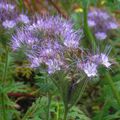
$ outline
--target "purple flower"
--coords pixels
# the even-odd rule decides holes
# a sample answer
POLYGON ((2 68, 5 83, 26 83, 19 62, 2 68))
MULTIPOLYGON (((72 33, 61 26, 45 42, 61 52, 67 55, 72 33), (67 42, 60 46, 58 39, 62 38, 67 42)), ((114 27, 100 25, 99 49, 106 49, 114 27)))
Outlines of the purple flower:
POLYGON ((5 22, 4 20, 2 24, 5 29, 10 29, 15 27, 16 26, 16 22, 12 20, 5 20, 5 22))
POLYGON ((46 64, 47 66, 48 64, 48 73, 51 74, 58 70, 61 70, 61 67, 63 64, 61 60, 53 59, 49 59, 46 64))
POLYGON ((38 56, 31 54, 27 54, 27 56, 29 60, 31 63, 30 67, 33 68, 37 68, 41 66, 39 65, 43 62, 42 58, 39 58, 38 56))
POLYGON ((18 21, 24 23, 24 24, 28 24, 30 21, 28 17, 29 16, 23 15, 25 14, 20 14, 18 18, 18 21))
POLYGON ((107 34, 103 32, 99 32, 95 33, 96 38, 99 40, 103 40, 107 38, 107 34))
POLYGON ((15 7, 17 7, 13 4, 11 4, 5 1, 0 1, 0 21, 2 22, 6 20, 15 20, 16 16, 17 18, 18 11, 15 10, 15 7))
POLYGON ((111 63, 110 63, 107 55, 103 53, 102 52, 100 56, 101 60, 101 65, 102 63, 105 67, 109 68, 111 65, 111 63))
POLYGON ((98 71, 97 70, 100 65, 104 65, 107 69, 108 68, 112 65, 111 64, 108 57, 105 53, 99 53, 101 54, 96 54, 92 56, 87 55, 89 56, 87 56, 87 60, 81 60, 83 61, 78 60, 77 64, 77 68, 83 71, 84 71, 84 72, 89 78, 94 77, 98 75, 98 71))
POLYGON ((108 55, 107 55, 104 53, 99 53, 101 54, 97 54, 93 56, 92 57, 92 61, 100 65, 102 64, 103 65, 108 68, 111 66, 110 59, 109 61, 108 55))
POLYGON ((35 45, 33 44, 38 41, 38 38, 34 36, 33 35, 30 31, 23 30, 25 29, 23 27, 22 29, 18 29, 16 30, 16 34, 12 36, 12 40, 11 43, 13 50, 17 50, 23 46, 25 46, 26 50, 28 47, 29 49, 33 47, 31 46, 35 45))
POLYGON ((111 51, 111 47, 106 46, 105 50, 103 51, 105 52, 98 52, 94 54, 90 53, 88 53, 82 56, 82 57, 81 61, 80 58, 76 58, 78 59, 77 62, 77 66, 78 70, 80 70, 84 71, 84 72, 89 78, 94 77, 98 75, 98 70, 97 70, 101 64, 102 65, 106 67, 106 68, 110 68, 111 64, 110 60, 108 56, 109 52, 111 51))
POLYGON ((113 22, 109 22, 108 25, 109 23, 108 29, 117 29, 118 27, 118 25, 117 24, 113 22))
POLYGON ((97 69, 98 65, 90 61, 86 61, 88 62, 78 62, 77 67, 85 72, 86 75, 91 78, 92 77, 98 76, 97 75, 97 69))
POLYGON ((91 10, 88 14, 88 24, 92 29, 93 33, 94 33, 96 38, 100 40, 102 40, 106 39, 107 35, 107 34, 110 30, 117 29, 118 27, 116 20, 105 11, 103 10, 97 9, 93 9, 95 10, 91 10))
POLYGON ((96 25, 95 21, 91 20, 88 20, 88 23, 89 27, 94 27, 96 25))
POLYGON ((1 10, 12 11, 13 12, 15 8, 15 5, 7 3, 8 2, 1 2, 0 4, 0 8, 1 10))
POLYGON ((68 31, 68 34, 66 34, 64 38, 66 39, 64 41, 64 45, 67 46, 68 48, 78 48, 79 47, 79 42, 81 42, 79 41, 81 39, 81 35, 79 34, 80 32, 79 30, 78 33, 77 32, 74 32, 72 31, 71 33, 68 31), (72 33, 73 32, 73 33, 72 33), (80 35, 80 36, 79 36, 80 35))
POLYGON ((5 0, 1 0, 0 3, 0 21, 2 24, 2 25, 5 29, 9 29, 9 30, 14 28, 14 27, 18 25, 18 23, 28 24, 30 21, 28 17, 29 16, 27 16, 24 14, 20 14, 20 13, 16 7, 15 4, 12 4, 8 2, 5 0))
POLYGON ((82 36, 81 33, 82 33, 81 30, 79 30, 76 32, 74 31, 73 26, 70 21, 68 21, 58 16, 54 17, 48 17, 44 18, 46 17, 39 18, 39 16, 36 25, 34 22, 33 26, 30 26, 30 30, 31 28, 34 29, 38 29, 40 31, 44 31, 44 34, 47 34, 49 36, 53 35, 55 38, 63 40, 63 43, 66 47, 73 48, 73 49, 79 47, 79 43, 82 36))
POLYGON ((111 50, 110 46, 109 48, 106 47, 107 52, 106 50, 106 52, 96 53, 96 54, 91 56, 90 59, 91 61, 97 64, 99 65, 97 66, 102 65, 103 65, 107 68, 109 68, 111 65, 110 59, 109 59, 108 55, 111 50))

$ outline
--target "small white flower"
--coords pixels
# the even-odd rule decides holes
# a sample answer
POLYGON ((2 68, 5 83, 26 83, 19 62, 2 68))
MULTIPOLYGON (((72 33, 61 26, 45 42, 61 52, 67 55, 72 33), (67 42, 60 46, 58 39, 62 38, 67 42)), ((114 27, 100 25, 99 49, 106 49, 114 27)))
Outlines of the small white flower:
POLYGON ((97 15, 101 17, 105 20, 107 20, 110 16, 105 12, 99 12, 99 15, 97 15))
POLYGON ((107 34, 103 32, 97 32, 95 35, 97 39, 102 40, 106 39, 107 38, 107 34))
POLYGON ((14 27, 15 27, 16 23, 16 22, 12 20, 5 20, 2 24, 4 28, 8 29, 6 28, 11 29, 14 27))
POLYGON ((78 62, 77 67, 78 65, 78 69, 79 68, 85 72, 88 77, 93 77, 97 76, 97 64, 94 63, 90 61, 86 61, 88 62, 83 63, 85 62, 81 63, 83 62, 78 62))
POLYGON ((40 53, 44 56, 51 56, 54 52, 52 48, 48 48, 42 51, 44 52, 40 53))
POLYGON ((104 55, 106 54, 101 53, 101 64, 102 64, 108 68, 112 65, 111 64, 109 61, 108 56, 104 55))
POLYGON ((34 22, 33 24, 27 27, 27 29, 31 31, 37 28, 37 26, 34 22))
POLYGON ((11 11, 15 9, 15 6, 11 4, 6 4, 5 7, 5 9, 11 10, 11 11))
POLYGON ((23 24, 28 24, 30 21, 28 17, 29 16, 23 15, 25 14, 20 14, 19 18, 18 18, 20 22, 25 23, 23 24))
POLYGON ((33 60, 31 62, 31 68, 36 68, 40 66, 40 59, 39 59, 37 57, 33 58, 33 60))
POLYGON ((55 60, 49 59, 51 60, 47 60, 49 61, 45 63, 48 65, 48 73, 51 74, 55 72, 56 71, 61 69, 60 66, 61 64, 62 66, 62 62, 58 61, 60 60, 54 59, 55 60))
POLYGON ((95 16, 99 15, 98 14, 98 12, 97 11, 93 11, 88 13, 88 17, 95 16))
POLYGON ((94 27, 96 25, 95 21, 91 20, 88 20, 88 23, 89 27, 94 27))
POLYGON ((90 60, 91 61, 95 63, 96 64, 100 64, 101 60, 100 61, 101 57, 99 54, 96 54, 94 55, 89 58, 90 60))
POLYGON ((80 43, 74 40, 65 40, 64 43, 65 46, 69 48, 77 48, 79 44, 80 43))
POLYGON ((7 10, 13 11, 15 8, 15 6, 11 4, 8 4, 0 3, 0 9, 3 9, 9 11, 7 10))
POLYGON ((84 71, 87 75, 88 77, 92 77, 97 76, 97 65, 93 63, 86 63, 84 66, 84 71))
POLYGON ((93 63, 88 62, 84 64, 83 67, 84 72, 86 73, 88 77, 93 77, 97 76, 97 65, 93 63))
POLYGON ((113 22, 109 22, 108 30, 109 29, 117 29, 118 27, 118 25, 117 24, 113 22))

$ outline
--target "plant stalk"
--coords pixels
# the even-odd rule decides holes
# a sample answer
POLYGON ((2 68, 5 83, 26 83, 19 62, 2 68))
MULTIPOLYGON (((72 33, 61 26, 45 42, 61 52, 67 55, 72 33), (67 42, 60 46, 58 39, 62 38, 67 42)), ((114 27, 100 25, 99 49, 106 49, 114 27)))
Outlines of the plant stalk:
POLYGON ((48 99, 47 112, 47 120, 51 119, 50 118, 50 111, 51 99, 52 98, 50 94, 48 92, 48 99))
POLYGON ((66 108, 65 106, 64 116, 64 120, 67 120, 68 111, 69 111, 67 106, 66 108))
POLYGON ((89 0, 83 0, 83 10, 84 24, 84 32, 86 35, 86 36, 89 40, 89 41, 93 47, 94 50, 96 50, 96 43, 94 38, 92 34, 88 25, 88 8, 89 0))
POLYGON ((5 108, 4 95, 5 94, 1 93, 1 101, 2 109, 3 117, 2 115, 3 119, 3 120, 7 120, 5 108))
POLYGON ((59 114, 60 110, 60 106, 58 101, 57 105, 57 109, 56 120, 59 120, 60 112, 59 114))
MULTIPOLYGON (((2 88, 4 91, 4 87, 6 79, 8 66, 8 51, 6 51, 6 55, 5 59, 6 59, 3 73, 2 82, 2 88)), ((2 106, 3 118, 3 120, 7 120, 6 110, 4 109, 6 109, 5 106, 5 96, 3 92, 1 94, 1 100, 2 104, 1 102, 2 106)))
POLYGON ((5 60, 6 58, 5 65, 3 75, 2 79, 3 85, 4 88, 4 82, 5 84, 7 74, 8 64, 8 51, 6 51, 6 56, 5 60))

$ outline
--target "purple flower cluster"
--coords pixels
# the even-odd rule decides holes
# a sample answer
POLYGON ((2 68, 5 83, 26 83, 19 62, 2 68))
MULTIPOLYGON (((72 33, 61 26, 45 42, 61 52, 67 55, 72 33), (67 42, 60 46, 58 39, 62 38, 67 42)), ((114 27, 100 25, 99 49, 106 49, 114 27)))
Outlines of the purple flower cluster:
MULTIPOLYGON (((90 54, 84 55, 80 57, 78 54, 80 53, 76 52, 80 50, 80 41, 82 37, 82 30, 75 31, 73 28, 73 24, 69 21, 62 18, 58 16, 54 17, 53 16, 51 17, 37 17, 35 21, 32 23, 16 30, 16 33, 12 36, 12 40, 11 44, 14 51, 21 49, 21 48, 25 50, 25 53, 27 57, 31 64, 29 65, 33 68, 37 68, 41 66, 41 65, 45 65, 49 74, 51 74, 58 70, 64 69, 68 69, 71 63, 68 61, 77 61, 75 66, 78 70, 83 71, 89 78, 94 77, 98 75, 98 74, 97 70, 100 65, 104 65, 107 69, 108 68, 112 65, 108 57, 108 52, 104 53, 104 52, 93 54, 95 55, 90 54)), ((83 51, 84 54, 87 51, 83 51)))
POLYGON ((103 40, 107 38, 107 35, 108 31, 115 29, 119 28, 118 27, 118 25, 115 19, 106 12, 106 11, 98 9, 93 9, 95 10, 91 10, 88 14, 88 23, 89 27, 91 27, 94 33, 95 37, 99 40, 103 40))
MULTIPOLYGON (((41 65, 45 65, 45 70, 47 67, 47 71, 50 75, 56 71, 63 69, 68 69, 71 63, 68 61, 76 61, 75 63, 75 67, 79 70, 84 72, 89 78, 94 77, 98 75, 98 70, 97 70, 100 65, 104 65, 106 68, 110 68, 111 64, 111 63, 108 57, 108 53, 100 52, 93 55, 89 53, 90 54, 86 54, 80 57, 76 51, 80 51, 80 41, 82 37, 82 30, 77 30, 76 32, 73 28, 74 26, 71 21, 63 19, 62 17, 58 16, 52 17, 54 16, 37 16, 34 21, 29 23, 29 19, 25 16, 21 14, 18 20, 24 21, 30 24, 28 24, 23 27, 16 29, 16 33, 12 36, 12 40, 11 45, 14 51, 16 51, 20 49, 23 49, 29 61, 32 68, 37 68, 41 66, 41 65)), ((102 11, 98 10, 93 12, 93 11, 88 14, 89 18, 89 19, 88 23, 90 27, 92 27, 95 33, 96 37, 99 37, 100 40, 104 39, 107 37, 107 33, 109 29, 114 29, 118 27, 114 20, 105 12, 100 12, 102 11), (109 20, 108 22, 106 21, 109 20)), ((83 51, 84 54, 87 51, 83 51)), ((11 25, 12 27, 12 22, 11 25)))
POLYGON ((57 70, 61 70, 63 68, 67 67, 66 63, 66 59, 65 57, 66 51, 69 51, 74 50, 79 48, 80 38, 81 40, 82 34, 81 36, 82 32, 83 31, 79 30, 77 32, 73 29, 73 25, 71 22, 64 19, 58 16, 54 17, 37 17, 37 20, 30 25, 27 25, 23 28, 17 30, 15 34, 15 35, 12 36, 12 46, 13 50, 17 50, 20 48, 25 48, 27 57, 31 64, 31 67, 35 68, 40 66, 40 65, 44 64, 47 66, 47 70, 49 74, 53 73, 57 70))
POLYGON ((19 23, 28 24, 30 21, 28 17, 29 16, 27 16, 24 14, 20 14, 15 5, 14 4, 10 4, 10 3, 4 0, 1 0, 0 3, 0 21, 2 25, 5 29, 9 29, 13 28, 19 23))

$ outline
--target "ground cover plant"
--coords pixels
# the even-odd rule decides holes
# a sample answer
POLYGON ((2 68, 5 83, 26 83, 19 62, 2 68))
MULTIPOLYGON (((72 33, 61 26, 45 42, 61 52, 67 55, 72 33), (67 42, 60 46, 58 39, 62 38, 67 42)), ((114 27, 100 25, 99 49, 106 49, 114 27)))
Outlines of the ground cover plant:
POLYGON ((120 120, 120 69, 120 33, 119 24, 120 10, 120 0, 42 0, 1 0, 0 3, 0 120, 120 120))

